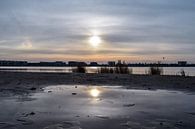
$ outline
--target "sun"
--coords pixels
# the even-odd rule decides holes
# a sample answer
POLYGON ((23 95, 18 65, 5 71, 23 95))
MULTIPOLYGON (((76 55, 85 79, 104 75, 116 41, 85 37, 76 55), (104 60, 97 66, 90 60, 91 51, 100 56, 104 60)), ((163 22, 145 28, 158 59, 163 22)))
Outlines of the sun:
POLYGON ((98 47, 102 41, 100 37, 95 35, 93 37, 92 35, 89 39, 89 43, 94 47, 98 47))

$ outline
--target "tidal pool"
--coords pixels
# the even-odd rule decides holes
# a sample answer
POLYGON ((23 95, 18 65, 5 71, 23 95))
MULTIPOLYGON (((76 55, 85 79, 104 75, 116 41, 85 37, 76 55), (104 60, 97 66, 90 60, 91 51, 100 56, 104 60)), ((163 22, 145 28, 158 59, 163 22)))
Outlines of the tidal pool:
POLYGON ((42 92, 18 96, 2 97, 0 99, 0 129, 166 129, 195 129, 195 94, 193 93, 179 91, 157 90, 139 90, 127 89, 121 86, 100 86, 68 85, 61 85, 57 86, 51 86, 44 88, 42 92))

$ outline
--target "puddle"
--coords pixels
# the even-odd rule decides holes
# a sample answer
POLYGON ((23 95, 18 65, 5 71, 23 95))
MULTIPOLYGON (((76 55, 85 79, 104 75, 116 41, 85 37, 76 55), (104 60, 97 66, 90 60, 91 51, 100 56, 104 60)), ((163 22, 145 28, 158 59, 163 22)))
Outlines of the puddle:
POLYGON ((178 91, 156 90, 151 91, 149 90, 139 90, 125 89, 124 87, 116 86, 84 86, 63 85, 59 86, 52 86, 44 88, 44 91, 40 93, 35 93, 28 96, 27 95, 18 97, 17 96, 7 97, 0 97, 0 128, 27 129, 52 129, 101 129, 107 128, 112 129, 129 129, 127 128, 138 129, 142 128, 145 129, 155 128, 162 129, 160 128, 183 129, 195 129, 195 95, 178 91))

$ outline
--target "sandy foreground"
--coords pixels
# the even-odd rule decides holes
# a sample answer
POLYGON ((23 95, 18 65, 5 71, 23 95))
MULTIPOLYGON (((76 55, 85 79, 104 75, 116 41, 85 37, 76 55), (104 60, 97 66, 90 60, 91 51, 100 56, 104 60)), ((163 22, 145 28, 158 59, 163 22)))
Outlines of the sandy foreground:
POLYGON ((160 76, 138 75, 133 75, 111 74, 90 74, 68 73, 36 73, 14 72, 0 72, 0 94, 5 93, 5 94, 10 93, 19 94, 17 93, 29 92, 33 91, 38 90, 43 87, 51 85, 61 85, 65 84, 82 85, 95 85, 102 86, 106 85, 117 86, 125 86, 126 88, 139 89, 169 89, 178 90, 195 91, 195 77, 191 77, 171 76, 160 76))
POLYGON ((166 76, 131 75, 107 74, 98 74, 54 73, 33 73, 11 72, 0 72, 0 129, 195 129, 195 105, 194 101, 195 97, 195 77, 166 76))

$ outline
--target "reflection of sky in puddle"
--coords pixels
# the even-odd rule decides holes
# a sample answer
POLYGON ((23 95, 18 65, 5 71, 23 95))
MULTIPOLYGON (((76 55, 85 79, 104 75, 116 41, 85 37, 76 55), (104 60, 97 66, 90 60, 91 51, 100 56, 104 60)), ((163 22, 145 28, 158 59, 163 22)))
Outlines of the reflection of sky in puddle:
POLYGON ((91 96, 96 98, 97 97, 100 95, 100 90, 99 90, 95 88, 90 90, 90 94, 91 96))
POLYGON ((44 92, 36 93, 31 96, 23 96, 15 99, 1 98, 0 105, 0 119, 5 120, 12 120, 22 116, 22 114, 33 112, 37 114, 32 117, 33 121, 37 121, 39 122, 43 121, 68 119, 69 120, 75 120, 75 119, 83 121, 86 120, 92 120, 96 119, 100 120, 113 119, 127 119, 132 118, 141 119, 145 119, 145 117, 150 117, 146 119, 157 119, 159 115, 163 118, 167 118, 176 119, 181 117, 189 121, 195 121, 187 112, 195 112, 195 102, 194 104, 195 95, 191 94, 192 95, 177 91, 155 90, 157 91, 141 90, 136 90, 126 89, 122 87, 115 87, 107 86, 109 87, 87 86, 65 86, 52 86, 44 88, 44 92))

